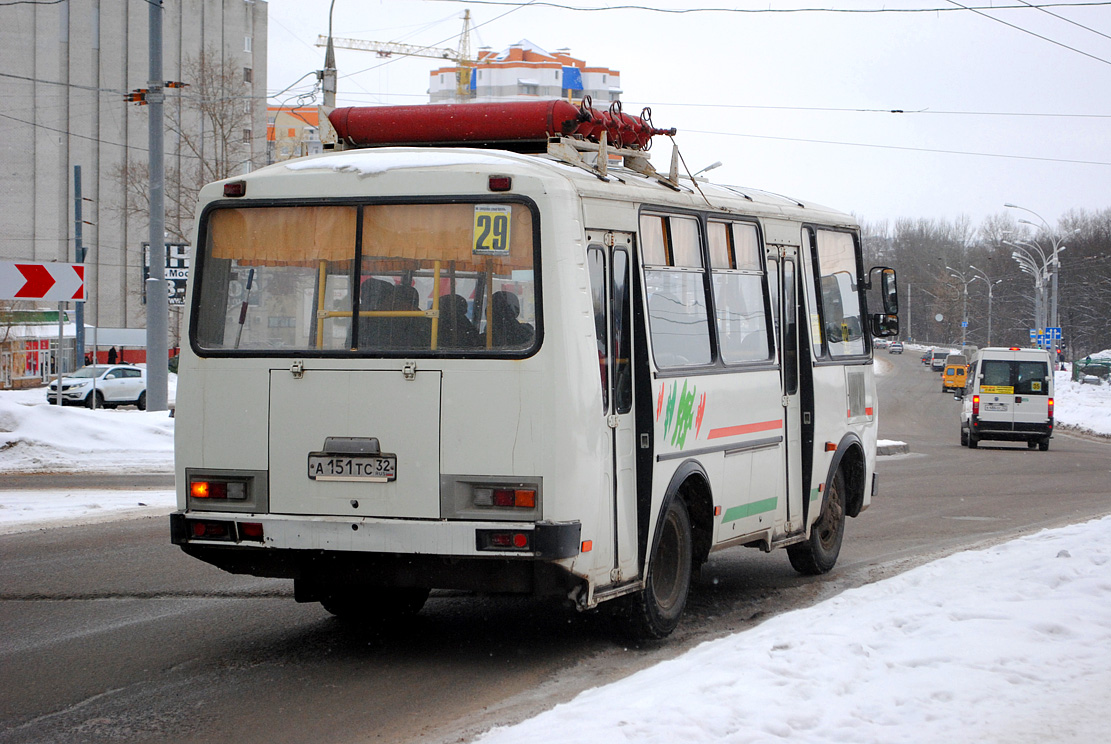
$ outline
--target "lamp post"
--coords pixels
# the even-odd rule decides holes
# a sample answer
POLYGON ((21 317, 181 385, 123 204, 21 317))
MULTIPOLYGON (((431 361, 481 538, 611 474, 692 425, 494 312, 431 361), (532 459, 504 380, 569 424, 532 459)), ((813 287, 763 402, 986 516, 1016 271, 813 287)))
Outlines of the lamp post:
MULTIPOLYGON (((1025 211, 1037 217, 1041 224, 1034 223, 1027 220, 1019 220, 1020 223, 1030 225, 1040 230, 1044 229, 1052 242, 1053 248, 1048 257, 1047 266, 1052 266, 1052 271, 1049 276, 1050 290, 1050 304, 1047 325, 1054 328, 1060 328, 1058 314, 1058 279, 1060 262, 1059 255, 1066 247, 1061 239, 1056 235, 1047 221, 1039 214, 1031 209, 1010 203, 1005 203, 1004 207, 1025 211)), ((1077 228, 1067 234, 1074 235, 1081 230, 1077 228)), ((1057 343, 1055 339, 1053 345, 1056 352, 1057 343)))
POLYGON ((986 345, 991 347, 992 310, 993 290, 994 286, 1002 282, 1002 279, 992 281, 983 270, 970 264, 969 269, 979 273, 973 278, 982 280, 987 284, 988 292, 988 314, 987 337, 986 345))
POLYGON ((1020 242, 1002 241, 1013 248, 1011 257, 1018 262, 1022 271, 1033 276, 1035 283, 1035 296, 1034 325, 1037 330, 1044 329, 1048 324, 1045 311, 1046 305, 1045 299, 1048 271, 1048 260, 1039 247, 1030 243, 1020 242), (1031 248, 1037 251, 1040 261, 1030 252, 1031 248))
POLYGON ((970 279, 966 279, 964 273, 950 267, 946 266, 946 270, 951 271, 950 276, 957 278, 963 283, 962 314, 962 333, 961 342, 962 350, 966 343, 967 327, 968 323, 967 308, 968 285, 979 277, 974 276, 970 279))

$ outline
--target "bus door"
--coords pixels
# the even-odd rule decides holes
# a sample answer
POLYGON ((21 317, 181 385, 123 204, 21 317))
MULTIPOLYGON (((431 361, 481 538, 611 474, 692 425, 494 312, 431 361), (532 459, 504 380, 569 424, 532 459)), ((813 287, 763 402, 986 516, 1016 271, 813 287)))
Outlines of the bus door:
POLYGON ((803 506, 804 492, 801 467, 802 455, 801 427, 803 414, 800 397, 799 310, 798 277, 798 251, 793 246, 768 246, 767 259, 769 287, 771 291, 776 335, 776 345, 780 369, 785 445, 783 449, 785 461, 787 507, 785 531, 789 533, 801 532, 805 527, 803 506))
POLYGON ((606 489, 604 521, 612 525, 612 550, 595 543, 595 549, 604 551, 595 557, 595 566, 600 568, 599 561, 608 561, 612 580, 617 582, 634 578, 637 574, 636 447, 633 408, 633 373, 631 291, 633 237, 631 233, 608 231, 591 231, 587 233, 589 271, 602 390, 602 416, 609 434, 609 476, 606 489))

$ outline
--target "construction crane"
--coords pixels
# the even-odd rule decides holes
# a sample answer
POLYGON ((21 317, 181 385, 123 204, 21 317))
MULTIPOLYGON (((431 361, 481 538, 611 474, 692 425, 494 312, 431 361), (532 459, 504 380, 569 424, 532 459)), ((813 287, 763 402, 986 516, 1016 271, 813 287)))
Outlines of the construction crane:
MULTIPOLYGON (((442 48, 412 45, 394 42, 380 42, 347 38, 331 37, 331 42, 334 48, 339 48, 375 52, 380 57, 387 58, 395 55, 452 60, 456 64, 457 86, 457 97, 461 100, 470 97, 470 89, 471 77, 476 61, 471 55, 470 40, 471 18, 469 9, 466 9, 463 18, 463 27, 457 48, 442 48)), ((327 35, 319 35, 315 46, 327 47, 329 39, 327 35)))

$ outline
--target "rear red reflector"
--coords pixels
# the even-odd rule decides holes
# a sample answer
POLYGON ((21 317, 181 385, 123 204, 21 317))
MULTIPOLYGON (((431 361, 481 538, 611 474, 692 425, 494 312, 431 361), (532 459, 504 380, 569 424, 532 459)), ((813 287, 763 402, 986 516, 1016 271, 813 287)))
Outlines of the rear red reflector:
POLYGON ((228 522, 208 520, 194 520, 189 522, 189 528, 191 536, 196 539, 230 541, 234 539, 231 528, 232 523, 228 522))
POLYGON ((488 180, 488 187, 490 191, 499 192, 509 191, 512 187, 512 180, 510 176, 498 176, 490 176, 488 180))
POLYGON ((246 189, 246 182, 241 180, 224 184, 224 197, 241 197, 245 195, 246 189))
POLYGON ((506 530, 477 530, 476 535, 476 548, 481 551, 528 551, 531 547, 531 538, 532 532, 528 531, 506 530))
POLYGON ((262 541, 264 536, 263 524, 259 523, 239 523, 239 532, 241 540, 262 541))

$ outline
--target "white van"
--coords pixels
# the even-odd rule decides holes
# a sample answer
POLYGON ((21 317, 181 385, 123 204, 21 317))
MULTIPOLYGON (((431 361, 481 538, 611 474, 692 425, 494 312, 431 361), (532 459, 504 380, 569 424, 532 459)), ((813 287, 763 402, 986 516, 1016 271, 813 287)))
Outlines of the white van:
POLYGON ((974 449, 982 439, 1025 441, 1030 449, 1037 445, 1042 452, 1048 450, 1053 428, 1054 393, 1053 384, 1053 368, 1049 352, 1039 349, 1012 347, 981 349, 973 359, 961 399, 960 444, 974 449))

